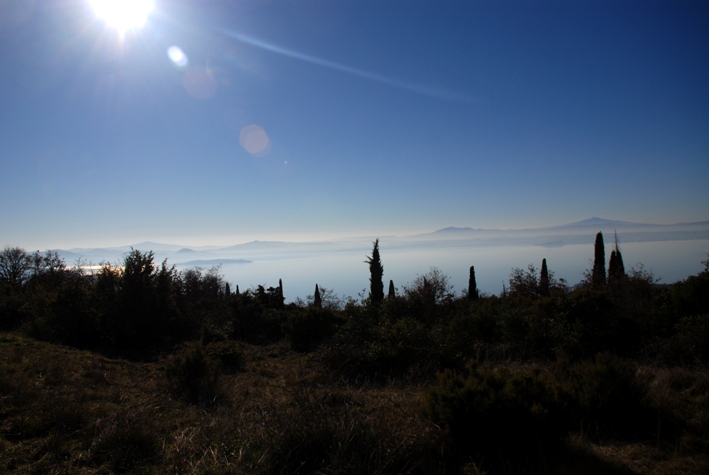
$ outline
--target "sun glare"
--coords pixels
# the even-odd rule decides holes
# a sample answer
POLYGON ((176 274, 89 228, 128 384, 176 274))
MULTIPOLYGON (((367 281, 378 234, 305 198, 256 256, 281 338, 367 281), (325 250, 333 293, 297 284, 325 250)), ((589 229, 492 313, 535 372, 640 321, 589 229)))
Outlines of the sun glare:
POLYGON ((143 27, 149 15, 153 8, 153 0, 90 0, 90 3, 96 15, 106 23, 109 27, 114 28, 123 33, 130 29, 135 29, 143 27))

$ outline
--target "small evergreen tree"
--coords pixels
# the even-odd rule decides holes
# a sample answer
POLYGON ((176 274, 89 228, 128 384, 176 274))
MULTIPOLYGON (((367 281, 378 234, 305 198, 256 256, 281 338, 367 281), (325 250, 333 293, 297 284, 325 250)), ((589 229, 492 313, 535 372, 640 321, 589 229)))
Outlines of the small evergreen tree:
POLYGON ((606 282, 605 257, 604 242, 602 232, 598 232, 596 238, 594 248, 594 261, 592 273, 592 287, 597 288, 601 288, 605 286, 606 282))
POLYGON ((230 284, 227 282, 225 285, 225 294, 227 298, 231 296, 230 284))
POLYGON ((388 297, 391 298, 395 297, 395 288, 393 282, 393 280, 390 280, 388 293, 388 297))
POLYGON ((318 284, 316 284, 315 289, 314 296, 313 307, 317 308, 321 308, 322 306, 322 302, 318 284))
POLYGON ((372 256, 367 256, 367 260, 365 262, 369 264, 370 272, 370 297, 372 302, 376 303, 382 301, 384 297, 383 274, 383 267, 380 259, 378 239, 376 239, 373 244, 372 256))
POLYGON ((542 296, 548 296, 550 293, 550 282, 546 259, 543 259, 540 273, 539 290, 539 294, 542 296))
POLYGON ((475 275, 474 266, 471 266, 469 271, 468 300, 478 300, 479 296, 479 293, 477 288, 475 275))

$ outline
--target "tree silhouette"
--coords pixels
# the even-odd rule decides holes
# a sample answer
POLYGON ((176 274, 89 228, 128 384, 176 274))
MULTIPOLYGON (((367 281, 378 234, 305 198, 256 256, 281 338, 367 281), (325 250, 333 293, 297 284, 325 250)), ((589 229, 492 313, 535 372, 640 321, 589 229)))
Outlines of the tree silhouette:
POLYGON ((594 261, 592 273, 592 286, 595 288, 600 288, 606 285, 605 257, 604 242, 602 232, 598 232, 596 238, 594 248, 594 261))
POLYGON ((395 297, 396 294, 395 289, 393 282, 393 280, 390 280, 388 293, 388 297, 391 298, 395 297))
POLYGON ((470 269, 469 274, 468 297, 469 300, 477 300, 479 297, 479 293, 477 288, 475 275, 474 266, 471 266, 470 269))
POLYGON ((380 259, 378 238, 373 242, 373 250, 371 256, 367 256, 367 260, 365 262, 369 264, 370 274, 370 297, 372 302, 376 303, 382 301, 384 297, 383 274, 383 267, 380 259))
POLYGON ((549 274, 546 259, 543 259, 540 273, 539 288, 539 294, 543 296, 548 296, 550 293, 550 285, 549 274))
POLYGON ((14 284, 21 285, 25 283, 28 278, 31 267, 31 261, 30 257, 25 250, 19 247, 14 247, 6 246, 0 254, 0 279, 6 280, 14 284))
POLYGON ((452 301, 454 295, 453 286, 450 282, 450 278, 437 267, 430 267, 429 272, 423 275, 419 275, 410 286, 405 286, 404 290, 407 296, 411 297, 416 296, 425 304, 432 305, 438 305, 452 301))
POLYGON ((321 308, 322 306, 322 302, 318 284, 316 284, 315 288, 313 306, 316 308, 321 308))
POLYGON ((611 253, 610 258, 608 272, 608 280, 609 284, 618 282, 625 277, 625 272, 623 260, 622 255, 619 248, 617 234, 616 232, 615 237, 615 243, 614 248, 611 253))

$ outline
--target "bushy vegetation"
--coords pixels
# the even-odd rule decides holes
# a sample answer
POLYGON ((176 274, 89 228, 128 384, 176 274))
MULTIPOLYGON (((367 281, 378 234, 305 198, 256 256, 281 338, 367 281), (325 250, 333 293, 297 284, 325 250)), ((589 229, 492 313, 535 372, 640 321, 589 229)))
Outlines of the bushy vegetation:
MULTIPOLYGON (((654 465, 667 466, 666 472, 703 473, 709 466, 709 392, 709 260, 704 271, 672 285, 661 285, 642 267, 625 270, 617 243, 604 280, 605 265, 595 264, 584 286, 571 290, 546 266, 512 270, 507 290, 499 297, 477 293, 473 268, 467 293, 457 297, 446 275, 434 268, 384 297, 377 241, 368 261, 373 278, 370 295, 357 300, 339 298, 332 290, 317 286, 315 295, 286 305, 281 285, 232 292, 215 268, 178 271, 165 262, 155 265, 153 254, 132 250, 121 265, 104 264, 93 274, 67 266, 54 252, 30 253, 7 247, 0 255, 0 393, 0 470, 19 473, 51 472, 56 464, 66 473, 321 473, 543 473, 577 470, 574 460, 607 473, 620 473, 618 467, 649 474, 626 453, 632 446, 654 465)), ((597 259, 605 259, 597 238, 597 259)))
POLYGON ((221 371, 220 363, 206 355, 200 342, 191 345, 184 350, 170 357, 166 364, 166 375, 173 391, 176 395, 185 397, 189 401, 195 403, 213 403, 217 397, 219 386, 219 378, 221 371))

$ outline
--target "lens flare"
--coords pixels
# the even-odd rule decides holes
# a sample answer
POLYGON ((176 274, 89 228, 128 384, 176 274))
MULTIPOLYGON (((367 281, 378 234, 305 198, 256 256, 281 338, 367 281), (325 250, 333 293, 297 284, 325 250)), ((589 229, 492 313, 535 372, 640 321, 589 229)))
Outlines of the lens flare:
POLYGON ((240 143, 247 152, 255 156, 265 156, 270 150, 270 141, 264 129, 254 123, 243 128, 240 133, 240 143))
POLYGON ((179 68, 183 68, 187 66, 189 62, 187 56, 182 49, 177 46, 173 45, 168 48, 167 53, 169 59, 179 68))
POLYGON ((153 4, 152 0, 88 0, 96 15, 110 27, 118 30, 124 32, 130 29, 136 29, 141 28, 145 25, 148 16, 153 9, 153 4))

